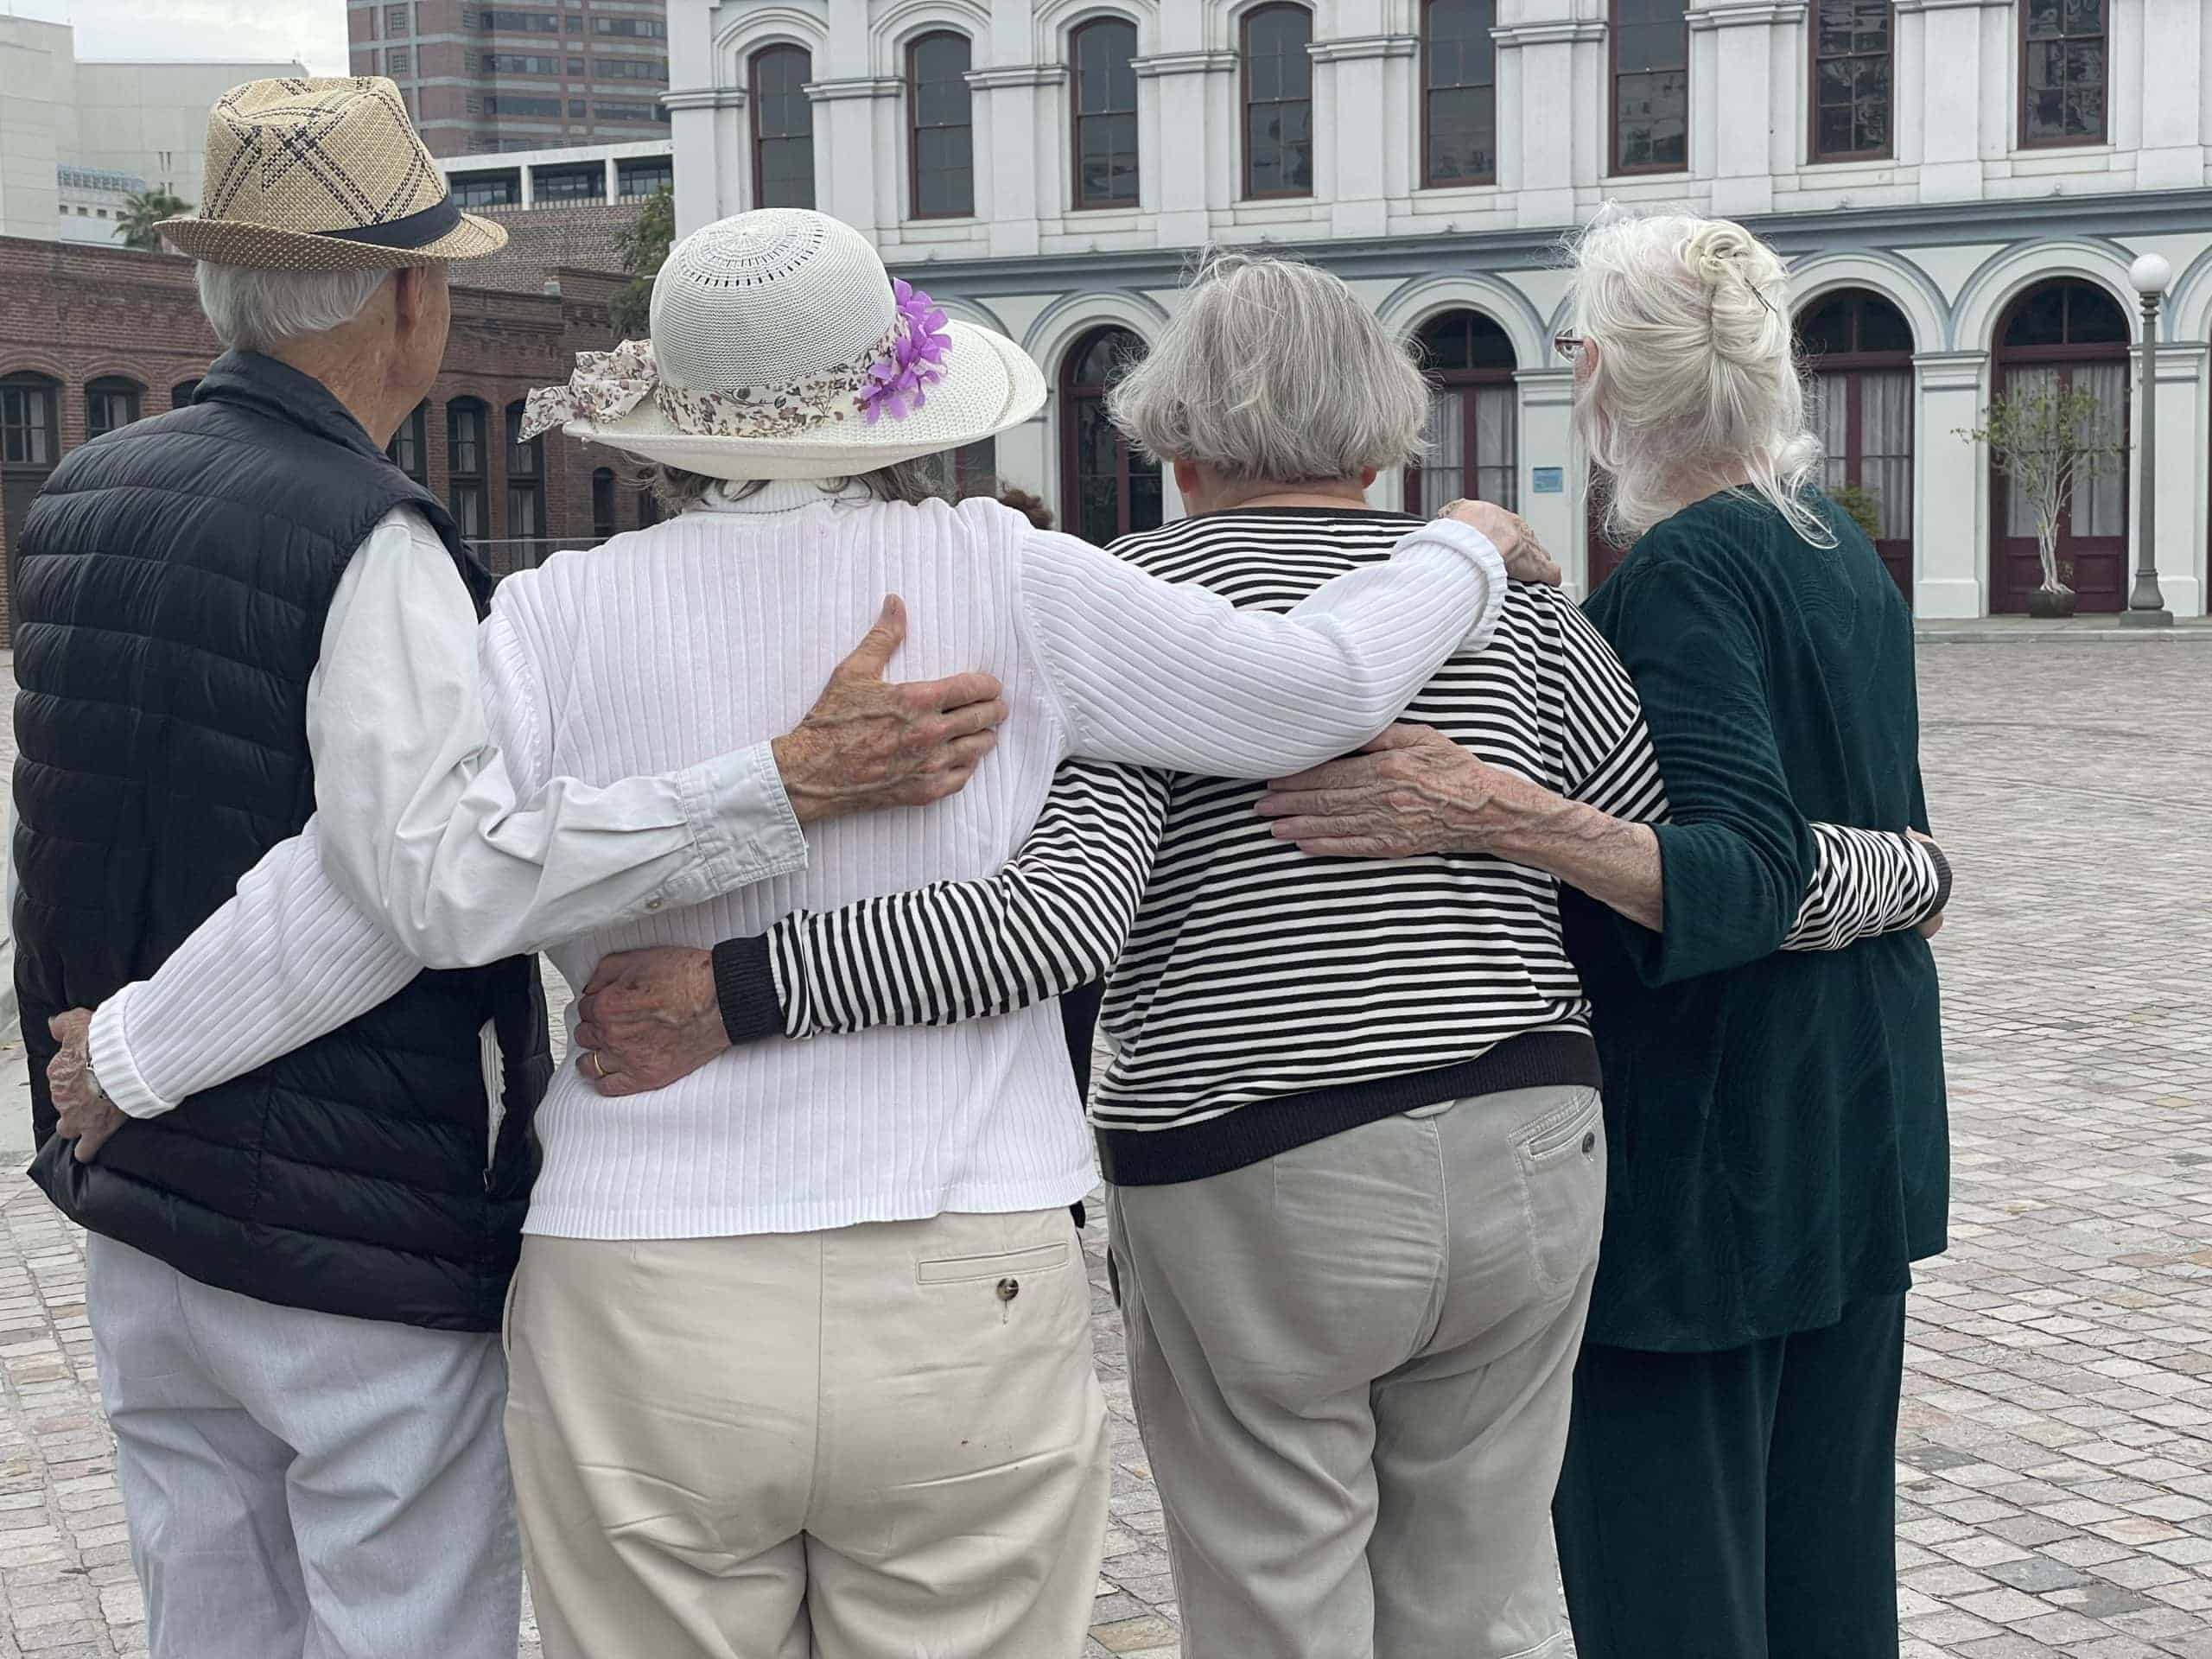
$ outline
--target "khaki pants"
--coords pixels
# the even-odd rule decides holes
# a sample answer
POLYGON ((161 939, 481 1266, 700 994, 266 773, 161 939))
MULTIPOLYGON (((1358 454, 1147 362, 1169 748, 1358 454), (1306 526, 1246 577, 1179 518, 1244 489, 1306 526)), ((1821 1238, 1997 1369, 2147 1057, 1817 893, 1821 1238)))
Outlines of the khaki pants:
POLYGON ((1103 1542, 1109 1483, 1104 1401, 1091 1365, 1089 1284, 1067 1211, 957 1216, 810 1234, 636 1243, 526 1238, 509 1316, 512 1382, 506 1426, 533 1597, 549 1659, 1072 1659, 1084 1641, 1103 1542))
POLYGON ((1137 1417, 1164 1506, 1186 1659, 1563 1659, 1570 1652, 1550 1516, 1604 1211, 1605 1154, 1599 1096, 1586 1088, 1506 1092, 1372 1123, 1213 1179, 1111 1192, 1112 1239, 1137 1417))

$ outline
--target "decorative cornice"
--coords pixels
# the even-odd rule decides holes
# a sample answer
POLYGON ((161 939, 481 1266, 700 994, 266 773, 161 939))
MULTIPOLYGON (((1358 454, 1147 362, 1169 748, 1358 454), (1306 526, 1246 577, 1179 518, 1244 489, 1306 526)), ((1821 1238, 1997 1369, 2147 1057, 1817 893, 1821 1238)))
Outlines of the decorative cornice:
POLYGON ((1239 59, 1236 54, 1230 52, 1195 52, 1164 54, 1136 59, 1132 65, 1138 78, 1157 78, 1200 73, 1228 73, 1238 67, 1239 59))
POLYGON ((1740 27, 1795 25, 1803 21, 1808 9, 1805 0, 1750 0, 1750 3, 1732 3, 1689 13, 1687 25, 1692 32, 1707 32, 1740 27))
POLYGON ((902 94, 905 83, 899 79, 861 77, 820 80, 803 84, 803 89, 812 101, 823 103, 849 99, 893 98, 902 94))
POLYGON ((1033 64, 1028 65, 988 67, 968 72, 963 78, 970 87, 981 89, 1049 86, 1060 84, 1067 79, 1069 72, 1065 64, 1033 64))
POLYGON ((741 108, 746 105, 747 95, 743 88, 710 87, 668 92, 660 95, 659 101, 663 106, 671 111, 696 109, 741 108))
POLYGON ((1602 42, 1606 37, 1605 24, 1597 22, 1560 22, 1534 23, 1497 28, 1491 31, 1492 41, 1500 50, 1533 46, 1602 42))
POLYGON ((1308 45, 1308 54, 1314 60, 1324 62, 1417 56, 1421 48, 1420 37, 1413 35, 1375 35, 1315 41, 1308 45))
POLYGON ((1894 10, 1898 15, 1953 10, 2011 10, 2014 0, 1894 0, 1894 10))

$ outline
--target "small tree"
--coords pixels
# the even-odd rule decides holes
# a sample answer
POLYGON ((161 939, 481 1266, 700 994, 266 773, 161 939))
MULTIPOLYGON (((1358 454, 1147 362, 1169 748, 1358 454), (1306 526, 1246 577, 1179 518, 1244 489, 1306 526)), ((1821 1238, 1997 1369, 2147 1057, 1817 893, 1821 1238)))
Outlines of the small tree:
POLYGON ((1825 492, 1871 542, 1879 539, 1881 525, 1881 505, 1878 493, 1862 485, 1844 484, 1829 486, 1825 492))
POLYGON ((163 220, 191 213, 193 207, 163 187, 128 194, 118 222, 125 245, 137 251, 161 251, 161 234, 156 227, 163 220))
POLYGON ((2024 385, 1993 399, 1978 429, 1960 430, 1958 435, 1988 446, 1995 469, 2015 482, 2033 515, 2044 592, 2070 593, 2059 571, 2056 551, 2060 529, 2078 484, 2116 471, 2122 452, 2120 442, 2106 435, 2108 410, 2094 391, 2065 385, 2055 376, 2024 385))
POLYGON ((675 239, 673 196, 665 185, 644 200, 636 219, 620 235, 617 246, 624 270, 635 279, 610 301, 610 322, 618 339, 644 338, 649 332, 652 283, 675 239))

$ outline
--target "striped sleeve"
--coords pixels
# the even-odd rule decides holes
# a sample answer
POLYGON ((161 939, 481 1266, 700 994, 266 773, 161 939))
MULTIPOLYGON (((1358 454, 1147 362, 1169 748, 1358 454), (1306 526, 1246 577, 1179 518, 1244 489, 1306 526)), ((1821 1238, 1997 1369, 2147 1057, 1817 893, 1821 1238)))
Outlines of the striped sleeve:
POLYGON ((1642 823, 1662 822, 1667 816, 1667 800, 1656 760, 1633 684, 1616 653, 1575 605, 1560 599, 1550 607, 1560 623, 1563 685, 1562 751, 1565 768, 1563 794, 1618 819, 1642 823))
POLYGON ((1935 846, 1897 833, 1815 823, 1810 827, 1816 843, 1817 862, 1796 924, 1783 943, 1783 950, 1806 951, 1840 950, 1862 939, 1915 927, 1947 905, 1951 878, 1947 862, 1935 846))
POLYGON ((1036 824, 1011 862, 992 877, 967 882, 941 882, 818 913, 799 912, 781 920, 768 935, 769 959, 789 1038, 804 1038, 887 1025, 940 1025, 1015 1010, 1100 978, 1119 956, 1148 880, 1169 798, 1167 775, 1127 766, 1071 760, 1062 764, 1036 824))

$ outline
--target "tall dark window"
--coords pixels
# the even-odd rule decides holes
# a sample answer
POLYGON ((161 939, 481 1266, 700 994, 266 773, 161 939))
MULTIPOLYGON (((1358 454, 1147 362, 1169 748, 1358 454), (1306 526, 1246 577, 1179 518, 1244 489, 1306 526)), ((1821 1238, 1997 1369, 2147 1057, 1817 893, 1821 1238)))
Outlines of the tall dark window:
POLYGON ((1079 339, 1063 360, 1060 375, 1063 496, 1061 518, 1068 531, 1101 546, 1122 535, 1159 526, 1163 518, 1163 484, 1160 465, 1131 448, 1106 416, 1106 395, 1114 377, 1145 354, 1142 340, 1128 329, 1109 327, 1096 330, 1079 339))
POLYGON ((1495 0, 1429 0, 1423 11, 1423 183, 1429 187, 1494 183, 1497 168, 1496 53, 1490 32, 1495 22, 1495 0))
POLYGON ((751 66, 756 206, 812 209, 816 201, 812 132, 811 103, 803 88, 812 74, 810 55, 804 48, 780 44, 754 54, 751 66))
POLYGON ((448 505, 462 537, 472 539, 486 537, 486 409, 479 400, 457 398, 448 405, 448 505))
POLYGON ((428 483, 427 409, 425 404, 418 404, 401 423, 387 448, 387 454, 404 474, 419 483, 428 483))
POLYGON ((2024 0, 2020 7, 2023 59, 2020 143, 2024 147, 2093 144, 2107 139, 2108 10, 2105 0, 2024 0))
POLYGON ((1688 32, 1686 0, 1612 0, 1611 41, 1612 92, 1612 170, 1618 174, 1678 171, 1687 168, 1688 32))
POLYGON ((1245 194, 1248 198, 1307 196, 1313 192, 1312 62, 1308 51, 1312 35, 1312 15, 1300 4, 1266 5, 1247 15, 1243 28, 1245 194))
POLYGON ((506 450, 507 492, 506 535, 512 538, 533 541, 545 536, 543 503, 543 435, 524 441, 519 437, 526 405, 519 400, 506 406, 505 413, 506 450))
POLYGON ((1887 157, 1891 149, 1893 13, 1891 0, 1815 0, 1812 53, 1813 103, 1812 157, 1819 162, 1887 157))
POLYGON ((1418 337, 1422 367, 1432 389, 1420 461, 1405 473, 1405 502, 1408 511, 1429 515, 1460 496, 1487 500, 1510 510, 1517 505, 1517 399, 1513 378, 1516 360, 1510 340, 1498 324, 1477 311, 1446 312, 1423 327, 1418 337))
POLYGON ((1913 341, 1909 321, 1892 302, 1869 290, 1848 289, 1817 300, 1799 319, 1798 334, 1808 363, 1808 423, 1823 441, 1823 487, 1859 491, 1870 497, 1877 524, 1872 543, 1908 601, 1911 601, 1914 419, 1913 341))
POLYGON ((0 382, 0 463, 10 467, 51 467, 58 460, 59 441, 54 383, 43 377, 19 373, 0 382))
POLYGON ((970 43, 963 35, 938 31, 914 41, 908 52, 912 216, 918 219, 969 216, 974 211, 971 92, 965 78, 970 66, 970 43))
POLYGON ((1137 84, 1135 64, 1138 35, 1135 24, 1118 18, 1102 18, 1075 30, 1071 42, 1074 73, 1075 206, 1080 209, 1136 206, 1139 197, 1137 84))
POLYGON ((92 381, 86 388, 87 438, 96 438, 136 421, 140 414, 141 388, 132 382, 120 378, 105 378, 92 381))
POLYGON ((591 478, 591 504, 594 539, 602 541, 617 534, 615 475, 611 468, 601 467, 594 470, 591 478))

